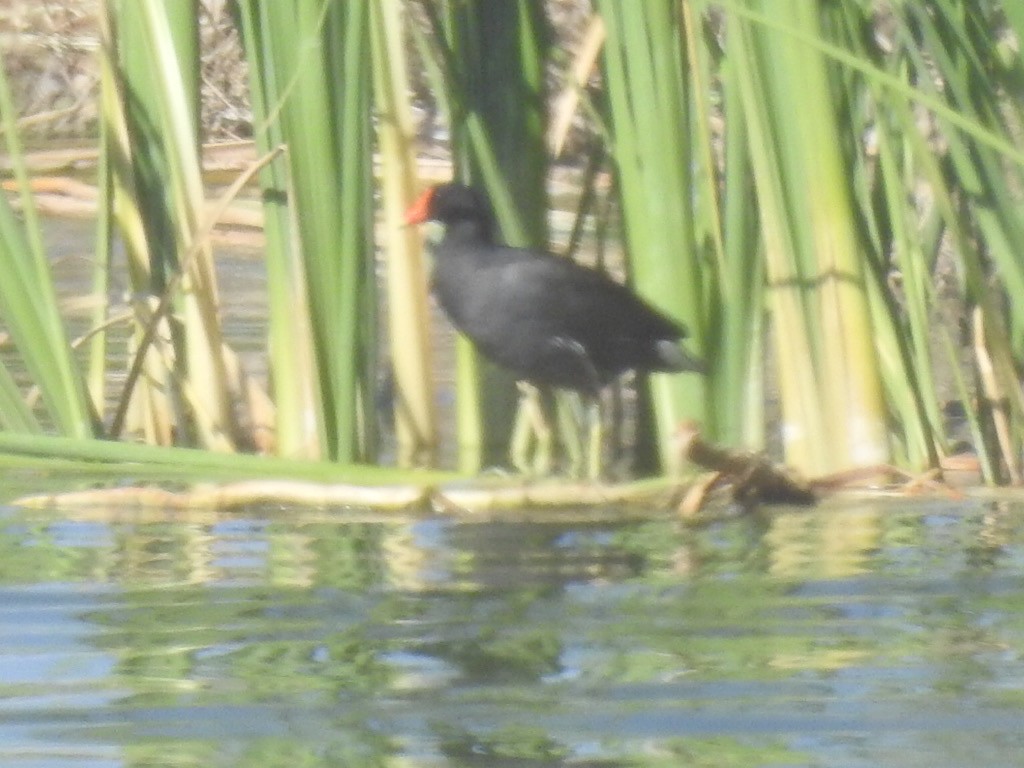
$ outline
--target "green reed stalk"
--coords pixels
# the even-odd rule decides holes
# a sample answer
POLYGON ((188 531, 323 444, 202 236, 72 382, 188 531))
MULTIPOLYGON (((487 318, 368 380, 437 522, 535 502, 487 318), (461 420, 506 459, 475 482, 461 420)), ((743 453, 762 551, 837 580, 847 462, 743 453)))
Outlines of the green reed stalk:
MULTIPOLYGON (((700 250, 696 244, 692 196, 694 163, 702 160, 688 143, 691 103, 686 42, 680 4, 669 0, 657 0, 640 4, 619 0, 604 0, 596 4, 606 23, 607 35, 604 52, 604 72, 608 94, 612 150, 620 193, 631 278, 638 292, 691 330, 690 349, 700 356, 706 351, 706 300, 700 250)), ((667 468, 677 471, 681 460, 671 443, 678 422, 689 419, 705 422, 707 390, 703 376, 653 374, 649 383, 661 463, 667 468)))
MULTIPOLYGON (((307 277, 299 241, 295 209, 289 202, 292 198, 288 159, 283 157, 262 170, 259 179, 263 202, 265 243, 264 255, 267 274, 269 321, 268 351, 271 371, 285 373, 272 375, 271 383, 275 408, 275 425, 277 453, 285 457, 315 459, 327 455, 320 381, 317 370, 307 287, 307 277)), ((272 28, 267 3, 239 3, 239 20, 247 56, 251 99, 255 120, 254 139, 261 153, 286 144, 282 121, 277 118, 289 84, 276 66, 268 30, 272 28)))
POLYGON ((765 374, 763 368, 764 263, 758 238, 758 206, 750 184, 751 160, 747 148, 749 139, 735 67, 729 57, 722 57, 714 40, 703 34, 702 15, 710 11, 712 3, 683 4, 692 99, 695 172, 694 247, 706 242, 704 268, 708 285, 704 345, 712 368, 705 428, 723 443, 759 447, 765 446, 765 374), (721 130, 712 129, 720 119, 721 130))
MULTIPOLYGON (((730 54, 738 70, 748 126, 754 179, 757 188, 768 269, 768 306, 771 312, 782 404, 782 433, 788 460, 807 472, 818 473, 889 460, 888 435, 878 359, 874 344, 862 247, 858 240, 848 168, 835 138, 839 131, 838 105, 825 59, 819 51, 734 16, 730 18, 730 54)), ((821 37, 818 3, 807 0, 771 4, 771 15, 811 38, 821 37)))
MULTIPOLYGON (((729 3, 730 13, 788 41, 788 45, 816 50, 836 64, 830 87, 843 116, 854 115, 854 137, 832 142, 842 148, 864 230, 857 236, 866 256, 862 270, 875 351, 884 383, 894 448, 900 460, 918 466, 933 464, 946 449, 930 347, 931 327, 941 307, 932 285, 936 256, 945 227, 960 289, 975 325, 976 387, 991 444, 976 446, 987 457, 990 451, 1001 453, 1004 477, 1018 478, 1024 404, 1014 371, 1017 366, 1014 339, 1024 327, 1020 302, 1010 299, 1023 291, 1024 270, 1012 244, 1023 240, 1014 194, 1022 185, 1024 157, 1013 140, 1022 120, 1020 107, 1002 96, 1017 87, 999 55, 998 19, 984 19, 959 0, 942 0, 928 7, 904 3, 893 16, 891 52, 866 51, 862 29, 872 21, 854 6, 787 9, 804 13, 804 23, 795 23, 775 5, 729 3), (832 39, 819 33, 806 17, 823 12, 832 39), (874 133, 878 159, 863 153, 862 138, 874 133), (922 120, 931 120, 938 131, 932 136, 922 132, 922 120), (893 296, 892 275, 898 276, 900 296, 893 296), (930 200, 930 206, 917 210, 915 201, 930 200)), ((779 49, 772 49, 748 69, 747 102, 758 116, 758 99, 776 79, 779 49), (772 69, 767 85, 755 78, 772 69)), ((762 209, 776 175, 770 170, 757 178, 762 209)), ((775 121, 792 132, 802 124, 788 115, 775 121)), ((799 362, 801 337, 785 336, 799 362)), ((811 425, 822 402, 805 412, 811 425)), ((762 117, 751 123, 759 130, 773 121, 762 117)), ((800 147, 808 156, 813 145, 804 140, 800 147)), ((783 362, 784 375, 795 373, 783 362)), ((814 109, 793 110, 804 116, 814 109)), ((817 93, 801 85, 799 92, 817 93)))
POLYGON ((219 293, 213 261, 212 248, 203 231, 205 201, 199 143, 199 103, 198 4, 190 9, 187 3, 152 0, 143 0, 145 11, 144 40, 149 46, 161 97, 154 106, 162 136, 165 167, 170 183, 170 208, 177 246, 173 261, 181 277, 181 296, 177 306, 184 337, 182 341, 185 384, 181 390, 190 408, 197 434, 204 445, 220 450, 232 450, 237 436, 223 351, 224 345, 219 310, 219 293))
MULTIPOLYGON (((127 93, 117 51, 115 11, 110 2, 103 2, 98 15, 101 49, 98 59, 100 75, 101 150, 107 178, 103 188, 107 195, 101 198, 103 209, 100 218, 112 221, 123 241, 130 286, 141 295, 148 295, 152 261, 144 216, 138 203, 140 186, 133 161, 134 151, 126 113, 127 93)), ((132 431, 142 434, 146 441, 168 444, 173 440, 168 396, 173 390, 160 348, 152 346, 145 353, 147 386, 123 395, 109 432, 115 437, 119 436, 122 414, 130 415, 132 431)), ((100 245, 108 249, 96 259, 108 265, 113 263, 113 239, 108 239, 100 245)), ((144 335, 144 330, 137 322, 132 330, 133 342, 136 347, 144 335)))
MULTIPOLYGON (((113 250, 114 222, 110 205, 100 205, 97 214, 91 296, 95 304, 91 317, 92 329, 99 329, 105 326, 109 316, 110 281, 113 250)), ((106 331, 96 331, 88 341, 87 384, 89 395, 96 413, 103 414, 105 410, 106 386, 108 368, 107 357, 109 347, 106 331)), ((100 151, 97 172, 97 189, 102 200, 112 200, 114 195, 111 152, 100 151)), ((107 121, 100 121, 100 148, 108 147, 107 133, 111 129, 107 121)))
POLYGON ((47 435, 25 435, 3 430, 0 434, 0 467, 27 467, 66 475, 71 472, 81 473, 84 477, 111 476, 120 480, 126 476, 186 483, 207 480, 278 479, 330 483, 376 484, 401 483, 421 483, 425 485, 456 479, 451 473, 433 472, 412 472, 395 468, 363 465, 345 465, 323 461, 298 461, 282 458, 239 453, 233 454, 173 446, 159 446, 103 440, 70 438, 47 435))
MULTIPOLYGON (((298 314, 305 314, 313 344, 308 361, 281 350, 285 334, 275 329, 272 362, 276 376, 306 375, 286 366, 308 362, 315 372, 317 400, 314 411, 301 417, 318 425, 324 456, 345 462, 372 457, 375 437, 373 360, 376 341, 375 277, 373 267, 373 193, 370 139, 369 5, 365 3, 338 3, 322 0, 265 3, 241 2, 249 61, 260 68, 257 124, 269 136, 278 136, 287 146, 289 199, 294 219, 294 257, 283 252, 284 238, 278 236, 268 269, 286 280, 269 288, 282 294, 271 299, 272 324, 293 324, 298 314), (300 278, 307 301, 294 303, 300 278)), ((300 396, 291 398, 289 409, 312 393, 307 386, 300 396)), ((264 183, 276 181, 269 174, 264 183)))
MULTIPOLYGON (((987 433, 992 435, 992 448, 1002 457, 1001 477, 1019 483, 1024 476, 1020 458, 1024 440, 1024 396, 1019 385, 1020 344, 1024 341, 1024 307, 1017 297, 1024 295, 1024 269, 1019 254, 1024 231, 1019 214, 1019 191, 1024 183, 1024 163, 1007 164, 1008 153, 989 143, 981 143, 975 134, 957 131, 941 112, 937 117, 947 148, 948 165, 942 176, 952 175, 956 198, 948 198, 944 219, 954 239, 963 292, 969 306, 976 306, 975 324, 980 323, 980 338, 975 339, 977 382, 987 433)), ((1005 91, 1017 88, 1015 79, 1001 77, 997 32, 980 21, 963 3, 943 0, 928 13, 908 4, 907 25, 912 25, 915 46, 911 46, 911 30, 905 28, 903 50, 919 74, 920 88, 947 102, 957 114, 995 134, 1012 146, 1019 134, 1022 111, 1019 105, 1002 97, 1005 91), (942 72, 944 88, 939 94, 932 79, 924 76, 931 66, 942 72)))
POLYGON ((403 225, 404 210, 418 192, 414 129, 408 103, 408 82, 404 27, 399 0, 373 0, 371 10, 374 96, 377 118, 377 142, 379 146, 384 249, 387 261, 388 318, 395 397, 395 419, 399 466, 432 463, 437 449, 437 439, 430 332, 431 326, 427 296, 423 289, 427 281, 419 233, 403 225))
MULTIPOLYGON (((29 188, 22 150, 16 124, 16 115, 4 68, 0 63, 0 117, 7 156, 11 162, 19 189, 21 220, 16 217, 6 197, 0 197, 0 264, 4 277, 0 282, 0 315, 34 383, 40 387, 48 419, 62 434, 80 438, 92 435, 99 423, 91 410, 83 377, 72 354, 58 309, 51 271, 43 248, 40 224, 29 188)), ((40 425, 24 401, 6 367, 0 365, 0 422, 8 429, 26 432, 39 432, 40 425)))
POLYGON ((152 406, 143 424, 150 437, 162 440, 198 439, 206 446, 220 450, 232 450, 238 437, 231 401, 220 325, 218 292, 209 242, 203 236, 205 203, 198 143, 198 36, 196 4, 140 0, 136 2, 118 2, 104 12, 107 35, 106 54, 114 59, 106 65, 115 73, 104 81, 113 89, 105 114, 113 140, 107 147, 119 154, 112 167, 120 174, 114 205, 123 223, 136 295, 154 297, 137 302, 138 344, 145 347, 153 334, 144 330, 152 324, 166 324, 156 347, 138 350, 147 357, 149 374, 158 377, 155 386, 139 394, 138 402, 152 406), (152 315, 161 295, 172 290, 176 315, 174 322, 152 315))
MULTIPOLYGON (((912 104, 902 99, 892 99, 870 74, 840 69, 833 81, 845 105, 872 104, 873 109, 844 108, 852 121, 851 132, 860 137, 874 136, 874 144, 843 142, 850 171, 852 193, 863 225, 861 242, 865 251, 865 273, 877 352, 889 409, 894 457, 903 465, 918 468, 934 466, 945 451, 942 420, 937 395, 931 339, 935 296, 930 269, 936 243, 920 223, 922 212, 908 204, 917 174, 912 145, 902 128, 913 123, 912 104), (898 270, 900 299, 893 293, 893 269, 898 270)), ((860 30, 871 23, 864 8, 849 4, 825 14, 835 39, 866 62, 876 53, 868 47, 860 30)), ((891 74, 898 75, 902 64, 896 59, 884 63, 891 74)))

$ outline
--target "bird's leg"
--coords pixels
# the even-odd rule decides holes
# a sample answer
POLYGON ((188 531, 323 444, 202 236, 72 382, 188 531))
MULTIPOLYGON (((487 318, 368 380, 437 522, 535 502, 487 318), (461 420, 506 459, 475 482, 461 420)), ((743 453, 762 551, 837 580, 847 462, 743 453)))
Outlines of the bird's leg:
POLYGON ((523 474, 547 475, 551 471, 553 452, 553 438, 552 431, 544 410, 541 394, 537 387, 525 382, 517 382, 521 397, 514 426, 510 448, 510 459, 516 470, 523 474), (530 459, 531 443, 535 440, 532 463, 530 459))
POLYGON ((582 477, 584 461, 584 445, 581 436, 580 409, 579 396, 575 393, 562 391, 556 394, 556 414, 558 426, 558 432, 562 439, 567 461, 567 473, 570 477, 577 478, 582 477))
POLYGON ((551 474, 553 465, 554 448, 554 434, 545 407, 542 392, 534 386, 532 398, 534 405, 534 426, 535 442, 533 467, 536 475, 543 477, 551 474))
POLYGON ((588 428, 588 480, 597 481, 601 479, 603 464, 603 431, 602 416, 599 396, 586 397, 585 416, 588 428))
POLYGON ((531 442, 533 435, 533 424, 527 399, 527 393, 522 382, 518 382, 517 387, 520 391, 520 398, 513 427, 509 449, 510 460, 515 470, 521 474, 528 474, 530 470, 529 454, 531 442))

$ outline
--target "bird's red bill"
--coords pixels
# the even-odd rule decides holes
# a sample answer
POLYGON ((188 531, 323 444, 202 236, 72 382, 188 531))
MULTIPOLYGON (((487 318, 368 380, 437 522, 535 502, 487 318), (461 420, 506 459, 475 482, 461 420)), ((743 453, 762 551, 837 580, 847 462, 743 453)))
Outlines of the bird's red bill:
POLYGON ((429 220, 431 202, 435 191, 435 187, 430 187, 421 194, 407 210, 405 214, 405 223, 408 225, 418 224, 429 220))

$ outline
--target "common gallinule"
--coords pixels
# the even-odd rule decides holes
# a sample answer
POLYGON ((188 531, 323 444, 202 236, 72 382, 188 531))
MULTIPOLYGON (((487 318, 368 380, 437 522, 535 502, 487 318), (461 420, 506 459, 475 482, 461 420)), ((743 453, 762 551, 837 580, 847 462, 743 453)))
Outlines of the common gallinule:
POLYGON ((687 333, 681 325, 650 306, 629 289, 597 271, 544 251, 497 244, 494 219, 489 201, 478 189, 457 183, 447 183, 428 188, 405 213, 408 225, 436 220, 445 226, 443 237, 434 246, 433 291, 453 325, 473 341, 483 355, 528 383, 575 390, 595 404, 602 388, 625 371, 704 371, 704 364, 679 346, 687 333))

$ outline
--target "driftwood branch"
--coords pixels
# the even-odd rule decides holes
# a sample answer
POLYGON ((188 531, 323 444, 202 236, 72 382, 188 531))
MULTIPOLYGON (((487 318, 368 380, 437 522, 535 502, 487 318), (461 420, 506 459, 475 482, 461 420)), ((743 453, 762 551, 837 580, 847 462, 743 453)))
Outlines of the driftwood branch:
POLYGON ((962 498, 962 494, 942 482, 938 470, 917 476, 888 465, 867 467, 807 480, 758 453, 725 449, 705 441, 695 426, 683 424, 677 432, 678 448, 687 460, 711 471, 685 484, 668 477, 614 485, 560 480, 532 481, 515 478, 427 484, 367 485, 275 479, 248 480, 175 491, 149 486, 102 488, 22 497, 11 503, 18 506, 119 511, 228 510, 257 505, 289 505, 383 512, 472 514, 515 511, 532 512, 604 507, 625 515, 631 510, 665 510, 683 495, 677 511, 691 517, 707 506, 715 491, 727 490, 735 502, 748 509, 762 503, 806 506, 816 503, 820 497, 856 486, 903 493, 937 492, 962 498))
POLYGON ((746 507, 758 502, 803 505, 813 505, 817 500, 817 495, 809 483, 788 470, 774 464, 761 454, 743 451, 732 451, 713 445, 702 438, 695 424, 687 423, 680 426, 676 433, 677 446, 688 461, 710 470, 714 473, 690 488, 679 509, 685 515, 695 514, 704 504, 709 493, 716 488, 731 484, 733 499, 746 507))
POLYGON ((776 464, 760 453, 723 449, 704 440, 695 424, 687 423, 680 426, 676 434, 678 448, 687 460, 712 471, 688 489, 679 507, 680 514, 690 517, 704 507, 712 491, 725 487, 731 488, 732 498, 744 507, 752 507, 760 503, 811 506, 823 496, 854 487, 895 487, 904 495, 930 491, 958 498, 964 495, 941 480, 941 470, 935 469, 918 476, 888 464, 873 465, 808 479, 789 469, 776 464))
POLYGON ((174 510, 236 509, 247 506, 276 504, 315 507, 343 507, 387 511, 461 513, 482 513, 520 509, 551 509, 587 506, 632 504, 663 509, 678 490, 678 485, 670 481, 652 481, 614 485, 563 482, 458 484, 438 486, 400 485, 375 486, 284 480, 252 480, 215 485, 203 485, 180 491, 148 486, 100 488, 51 494, 35 494, 15 500, 13 505, 36 508, 97 508, 147 510, 157 509, 174 510))

